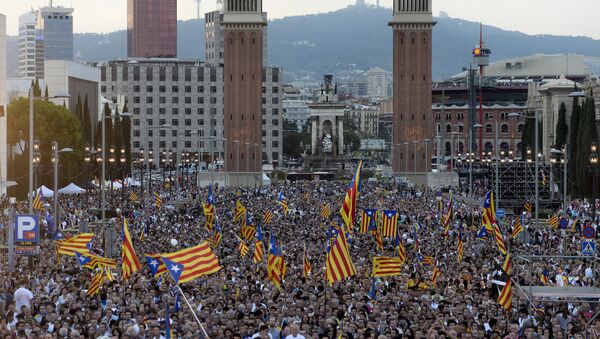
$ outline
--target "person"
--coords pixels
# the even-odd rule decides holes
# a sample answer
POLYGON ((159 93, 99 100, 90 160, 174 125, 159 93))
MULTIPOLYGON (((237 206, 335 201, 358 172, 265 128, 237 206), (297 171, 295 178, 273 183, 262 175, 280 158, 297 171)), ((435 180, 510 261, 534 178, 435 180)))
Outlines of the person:
POLYGON ((303 335, 299 333, 299 328, 298 324, 295 323, 290 325, 290 332, 291 332, 287 337, 286 335, 285 339, 307 339, 303 335))
POLYGON ((19 287, 14 293, 15 304, 17 312, 22 312, 22 307, 31 308, 31 301, 34 297, 33 293, 27 288, 28 282, 26 279, 20 281, 19 287))

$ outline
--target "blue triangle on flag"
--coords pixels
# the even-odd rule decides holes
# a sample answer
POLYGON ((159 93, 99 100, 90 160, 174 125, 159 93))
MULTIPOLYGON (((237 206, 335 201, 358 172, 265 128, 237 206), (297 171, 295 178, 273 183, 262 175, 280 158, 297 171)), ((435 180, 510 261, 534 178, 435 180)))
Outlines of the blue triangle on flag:
POLYGON ((174 280, 177 285, 179 282, 180 277, 183 272, 184 268, 184 265, 173 261, 164 257, 161 257, 161 258, 166 266, 167 269, 171 276, 174 280))

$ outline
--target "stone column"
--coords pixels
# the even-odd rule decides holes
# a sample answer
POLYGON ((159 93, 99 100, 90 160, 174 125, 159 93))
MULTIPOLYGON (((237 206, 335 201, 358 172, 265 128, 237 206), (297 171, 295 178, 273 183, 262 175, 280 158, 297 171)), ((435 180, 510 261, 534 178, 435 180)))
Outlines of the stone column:
POLYGON ((312 155, 314 155, 316 154, 317 144, 319 139, 317 133, 318 128, 317 127, 317 118, 315 117, 313 117, 311 122, 312 126, 311 137, 311 143, 312 155))
POLYGON ((344 130, 343 123, 343 119, 341 118, 339 119, 338 120, 338 155, 343 155, 344 153, 344 133, 343 135, 344 130))

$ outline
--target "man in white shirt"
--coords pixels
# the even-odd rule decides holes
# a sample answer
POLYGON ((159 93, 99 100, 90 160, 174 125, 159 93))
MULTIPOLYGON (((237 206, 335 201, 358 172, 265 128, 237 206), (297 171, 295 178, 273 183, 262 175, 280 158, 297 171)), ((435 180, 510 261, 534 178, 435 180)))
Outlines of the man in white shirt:
POLYGON ((286 337, 285 339, 306 339, 304 335, 299 334, 299 326, 296 324, 292 324, 290 327, 291 334, 286 337))
POLYGON ((27 280, 24 280, 19 284, 19 288, 14 292, 14 298, 16 305, 16 312, 20 312, 22 307, 24 306, 31 309, 31 301, 34 297, 33 293, 28 289, 26 288, 27 284, 27 280))

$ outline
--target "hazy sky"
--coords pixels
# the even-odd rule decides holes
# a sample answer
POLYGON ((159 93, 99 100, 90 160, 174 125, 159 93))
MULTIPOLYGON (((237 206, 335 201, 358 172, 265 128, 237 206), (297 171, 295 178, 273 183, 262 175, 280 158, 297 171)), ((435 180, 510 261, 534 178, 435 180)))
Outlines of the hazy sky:
MULTIPOLYGON (((445 11, 452 17, 461 18, 473 21, 481 21, 486 24, 509 30, 516 30, 531 34, 581 35, 600 39, 600 29, 596 23, 600 10, 600 1, 595 0, 440 0, 434 0, 434 13, 445 11)), ((75 7, 74 32, 107 32, 126 28, 126 0, 54 0, 55 5, 75 7)), ((331 11, 355 3, 357 0, 263 0, 263 8, 271 18, 331 11)), ((0 0, 0 13, 7 15, 7 34, 16 35, 18 31, 18 16, 32 7, 36 8, 49 2, 49 0, 0 0)), ((178 19, 184 20, 196 17, 196 0, 178 0, 178 19)), ((202 0, 201 13, 212 10, 216 7, 216 0, 202 0)), ((379 0, 382 6, 391 7, 392 0, 379 0)), ((367 3, 375 4, 377 0, 366 0, 367 3)))

